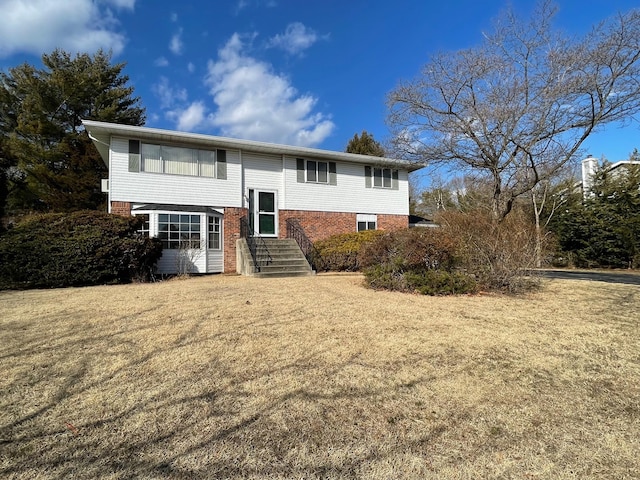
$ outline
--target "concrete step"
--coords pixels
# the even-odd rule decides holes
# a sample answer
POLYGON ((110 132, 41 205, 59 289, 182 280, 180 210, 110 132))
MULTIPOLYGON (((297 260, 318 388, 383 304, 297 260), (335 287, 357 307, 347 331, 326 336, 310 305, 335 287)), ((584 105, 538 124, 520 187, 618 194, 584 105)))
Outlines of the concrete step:
POLYGON ((273 257, 279 256, 280 257, 288 255, 291 256, 296 256, 301 255, 300 250, 288 249, 272 249, 274 250, 256 249, 256 256, 267 256, 269 255, 273 257))
POLYGON ((266 259, 257 259, 257 263, 260 265, 265 266, 275 265, 280 266, 303 267, 310 267, 306 259, 294 258, 288 258, 286 259, 281 259, 269 261, 266 259))
POLYGON ((307 271, 282 271, 266 272, 262 271, 258 273, 253 274, 253 276, 261 278, 274 278, 297 277, 311 276, 315 275, 315 271, 309 270, 307 271))
POLYGON ((256 242, 256 264, 248 271, 254 271, 250 275, 261 277, 274 277, 303 276, 314 275, 315 273, 310 266, 295 240, 291 239, 281 239, 265 238, 256 242))

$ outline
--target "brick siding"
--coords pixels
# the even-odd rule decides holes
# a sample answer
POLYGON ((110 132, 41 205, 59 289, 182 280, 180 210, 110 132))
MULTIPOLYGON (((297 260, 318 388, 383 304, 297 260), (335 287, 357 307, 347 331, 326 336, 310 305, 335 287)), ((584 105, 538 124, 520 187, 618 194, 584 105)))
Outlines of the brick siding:
POLYGON ((223 235, 224 239, 224 273, 236 273, 236 242, 240 237, 240 219, 248 214, 248 210, 245 208, 225 207, 224 212, 223 235))
POLYGON ((378 214, 377 217, 378 229, 385 230, 394 230, 405 229, 409 227, 409 217, 406 215, 400 215, 378 214))
MULTIPOLYGON (((295 210, 282 210, 278 211, 279 219, 279 238, 285 238, 287 233, 286 223, 287 219, 293 218, 297 219, 308 237, 313 242, 324 239, 336 234, 356 232, 356 213, 307 211, 295 210)), ((223 235, 224 255, 224 273, 236 273, 236 242, 240 237, 240 219, 248 214, 248 210, 244 208, 226 207, 224 211, 223 235)), ((386 230, 396 230, 408 227, 408 215, 393 215, 377 214, 377 229, 386 230)), ((111 202, 111 213, 126 216, 131 216, 131 202, 115 202, 111 202)))
MULTIPOLYGON (((308 238, 313 242, 324 239, 332 235, 353 232, 357 231, 357 216, 355 213, 333 212, 301 211, 299 210, 279 210, 279 234, 280 238, 286 237, 286 223, 287 219, 294 218, 298 220, 308 238)), ((395 215, 377 214, 378 229, 387 230, 396 230, 408 227, 408 215, 395 215)))
POLYGON ((111 204, 111 213, 114 214, 124 216, 131 216, 131 203, 127 202, 113 201, 111 204))

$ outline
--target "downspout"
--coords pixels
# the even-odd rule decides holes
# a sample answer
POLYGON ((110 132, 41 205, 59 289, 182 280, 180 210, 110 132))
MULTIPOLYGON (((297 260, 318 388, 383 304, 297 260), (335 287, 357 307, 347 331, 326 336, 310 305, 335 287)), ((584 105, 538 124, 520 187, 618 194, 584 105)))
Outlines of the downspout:
POLYGON ((95 137, 85 128, 85 130, 88 136, 92 141, 103 145, 107 147, 108 151, 109 157, 107 165, 108 171, 108 189, 107 193, 108 197, 107 202, 108 213, 111 213, 111 199, 110 201, 111 193, 111 148, 109 144, 100 140, 95 137))

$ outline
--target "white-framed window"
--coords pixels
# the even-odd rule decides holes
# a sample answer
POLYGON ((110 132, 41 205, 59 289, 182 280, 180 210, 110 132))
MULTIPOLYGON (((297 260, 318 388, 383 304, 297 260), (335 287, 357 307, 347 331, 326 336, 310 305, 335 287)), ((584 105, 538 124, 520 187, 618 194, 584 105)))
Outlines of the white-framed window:
POLYGON ((158 216, 158 237, 162 242, 164 249, 184 249, 201 248, 201 232, 200 228, 201 216, 193 214, 161 213, 158 216))
POLYGON ((147 237, 156 237, 161 240, 164 249, 199 249, 222 250, 222 216, 214 213, 200 214, 195 212, 147 211, 143 210, 131 212, 134 216, 142 218, 143 222, 138 232, 147 237), (200 228, 206 226, 206 231, 200 228))
POLYGON ((366 230, 377 230, 377 215, 373 214, 357 214, 356 222, 356 228, 358 232, 366 230))
POLYGON ((149 237, 150 235, 150 215, 145 213, 146 214, 139 214, 135 215, 135 216, 143 219, 143 223, 138 231, 142 236, 149 237))
POLYGON ((314 183, 328 183, 329 163, 327 162, 310 160, 306 160, 306 181, 314 183))
POLYGON ((220 217, 208 215, 208 228, 207 232, 208 236, 208 249, 221 250, 221 226, 220 217))
POLYGON ((297 176, 297 183, 311 183, 331 185, 337 185, 337 169, 336 162, 312 160, 298 158, 296 160, 297 176))
POLYGON ((151 144, 142 142, 138 140, 129 140, 129 172, 159 173, 192 176, 198 176, 222 179, 226 179, 226 150, 221 149, 211 150, 203 150, 184 147, 151 144))
POLYGON ((392 170, 389 168, 373 168, 373 186, 383 188, 391 188, 392 184, 392 170))
POLYGON ((365 166, 365 186, 368 188, 398 189, 399 177, 399 170, 385 167, 377 167, 365 166))

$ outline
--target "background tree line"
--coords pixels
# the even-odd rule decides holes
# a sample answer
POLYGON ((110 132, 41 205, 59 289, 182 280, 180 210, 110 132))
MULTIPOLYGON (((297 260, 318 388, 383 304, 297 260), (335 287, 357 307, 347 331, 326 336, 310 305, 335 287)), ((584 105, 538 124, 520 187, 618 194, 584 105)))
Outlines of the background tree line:
MULTIPOLYGON (((605 159, 598 168, 587 191, 583 191, 581 179, 576 175, 574 168, 566 168, 563 174, 541 184, 526 197, 522 197, 513 204, 511 215, 517 215, 534 227, 537 234, 536 248, 530 253, 535 256, 537 266, 553 265, 560 266, 622 268, 640 268, 640 155, 636 149, 629 157, 629 162, 612 169, 612 164, 605 159)), ((491 215, 491 186, 469 176, 444 181, 437 180, 412 198, 412 213, 437 221, 451 211, 475 215, 491 215)))

